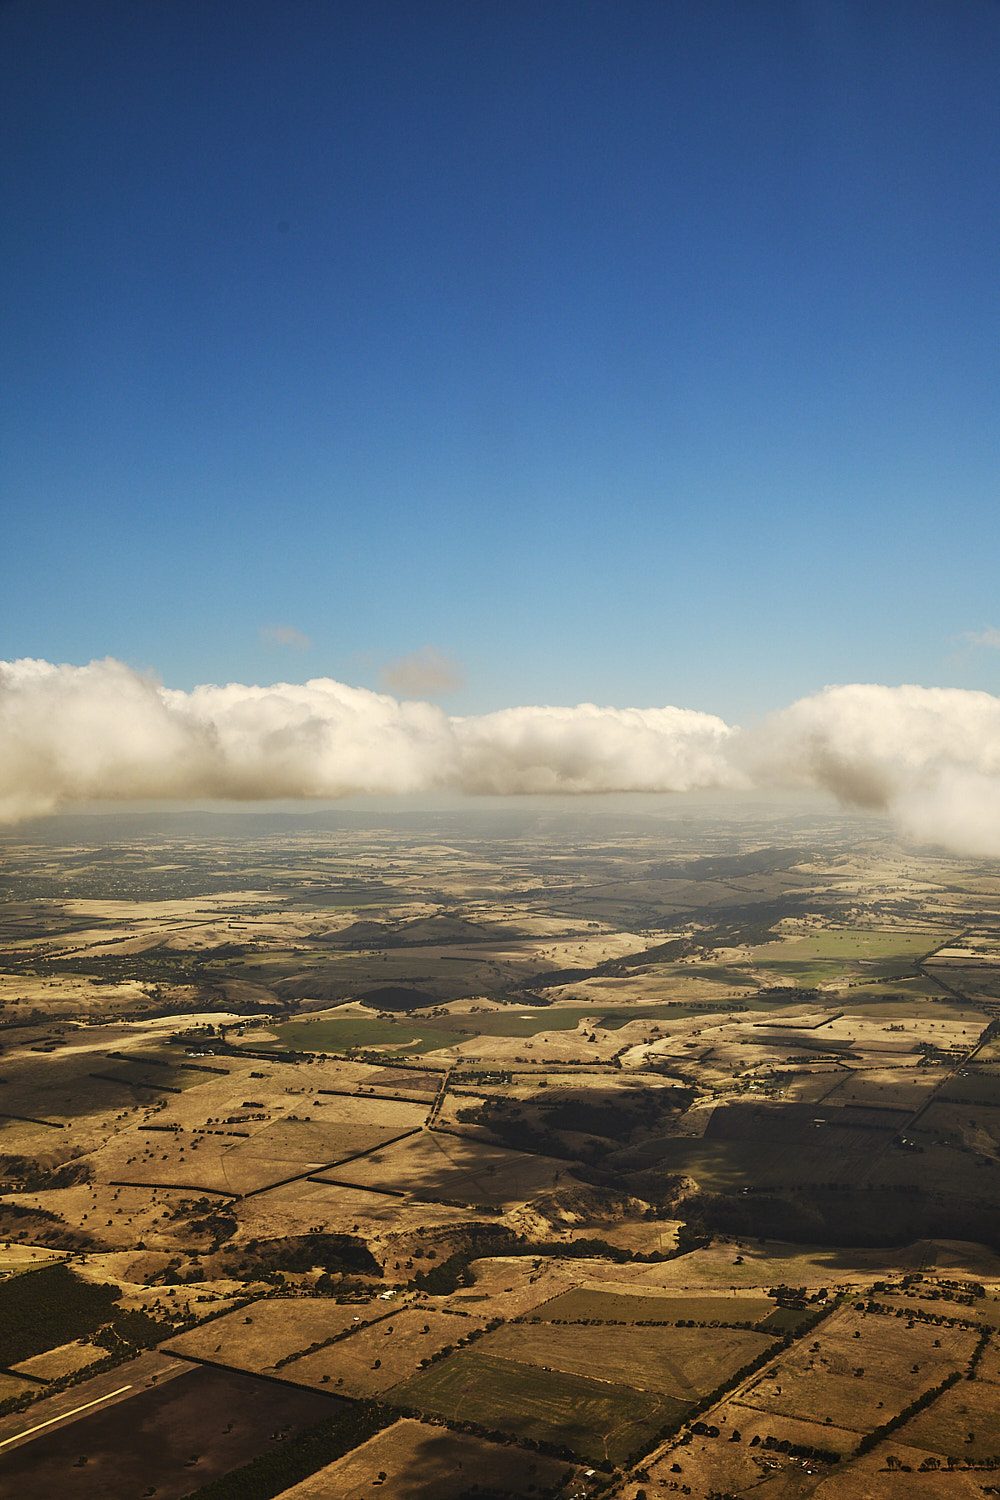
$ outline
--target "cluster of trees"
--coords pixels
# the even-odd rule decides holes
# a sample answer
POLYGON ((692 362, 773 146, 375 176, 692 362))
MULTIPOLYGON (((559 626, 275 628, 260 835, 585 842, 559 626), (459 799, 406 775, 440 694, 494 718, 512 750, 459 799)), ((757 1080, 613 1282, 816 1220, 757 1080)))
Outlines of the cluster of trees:
POLYGON ((375 1278, 382 1278, 382 1267, 369 1250, 363 1239, 350 1233, 329 1233, 316 1232, 300 1236, 261 1241, 254 1238, 247 1241, 243 1261, 226 1269, 245 1277, 264 1279, 276 1272, 304 1272, 320 1265, 326 1274, 361 1274, 375 1278))
POLYGON ((89 1165, 82 1159, 72 1160, 54 1168, 43 1168, 34 1157, 14 1156, 0 1157, 0 1171, 15 1184, 19 1191, 41 1191, 68 1187, 89 1181, 91 1176, 89 1165))
POLYGON ((840 1461, 840 1454, 835 1451, 804 1444, 797 1444, 785 1439, 778 1439, 771 1435, 762 1438, 755 1436, 750 1443, 751 1447, 760 1446, 764 1449, 808 1460, 813 1460, 833 1464, 840 1461))
POLYGON ((142 1349, 153 1347, 174 1331, 174 1324, 143 1311, 128 1311, 117 1307, 121 1289, 111 1284, 95 1285, 78 1279, 63 1263, 0 1282, 0 1365, 8 1366, 72 1340, 86 1338, 109 1352, 77 1371, 47 1382, 45 1386, 0 1402, 0 1417, 26 1408, 40 1394, 49 1395, 133 1358, 142 1349))
POLYGON ((89 1336, 110 1319, 121 1294, 118 1286, 86 1282, 75 1276, 63 1262, 0 1282, 0 1366, 8 1366, 71 1340, 89 1336))

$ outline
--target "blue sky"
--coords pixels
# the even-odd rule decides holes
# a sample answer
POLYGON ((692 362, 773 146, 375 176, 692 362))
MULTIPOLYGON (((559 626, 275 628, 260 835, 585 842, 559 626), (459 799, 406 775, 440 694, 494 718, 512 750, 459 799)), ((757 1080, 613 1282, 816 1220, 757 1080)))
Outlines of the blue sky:
POLYGON ((996 626, 1000 380, 1000 6, 986 0, 896 3, 524 0, 195 0, 10 0, 0 8, 0 121, 6 225, 1 239, 5 584, 0 592, 0 655, 79 663, 110 654, 175 686, 322 676, 377 688, 387 665, 428 645, 461 663, 466 684, 441 700, 458 714, 526 703, 680 704, 744 722, 834 681, 1000 688, 1000 650, 965 638, 996 626), (308 648, 261 634, 278 625, 302 633, 308 648))

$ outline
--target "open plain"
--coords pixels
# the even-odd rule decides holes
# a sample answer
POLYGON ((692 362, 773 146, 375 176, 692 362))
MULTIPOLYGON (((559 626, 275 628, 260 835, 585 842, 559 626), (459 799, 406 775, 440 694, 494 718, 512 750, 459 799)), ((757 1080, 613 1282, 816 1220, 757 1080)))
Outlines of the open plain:
POLYGON ((1000 880, 989 863, 909 851, 844 819, 697 821, 431 814, 396 822, 346 815, 286 818, 55 819, 4 837, 0 881, 0 1487, 67 1495, 361 1497, 652 1495, 807 1497, 981 1494, 1000 1455, 997 1425, 1000 1243, 1000 880), (253 1432, 226 1411, 241 1380, 265 1414, 253 1432), (159 1446, 140 1445, 149 1401, 159 1446))

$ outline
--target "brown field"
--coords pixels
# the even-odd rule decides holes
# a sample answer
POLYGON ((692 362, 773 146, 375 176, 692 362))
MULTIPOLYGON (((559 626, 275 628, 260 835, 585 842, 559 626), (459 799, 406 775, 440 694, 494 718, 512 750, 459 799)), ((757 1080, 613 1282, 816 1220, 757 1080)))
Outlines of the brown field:
POLYGON ((38 1388, 34 1382, 19 1379, 12 1375, 0 1372, 0 1402, 27 1393, 35 1393, 38 1388))
POLYGON ((725 1494, 762 1496, 769 1500, 797 1500, 813 1493, 816 1478, 838 1470, 819 1463, 804 1464, 802 1460, 751 1446, 753 1437, 768 1438, 849 1455, 858 1441, 856 1432, 767 1413, 756 1412, 732 1403, 724 1403, 705 1416, 706 1424, 719 1426, 719 1438, 693 1436, 690 1443, 671 1449, 664 1457, 647 1465, 651 1483, 646 1486, 648 1493, 659 1497, 671 1482, 687 1483, 695 1496, 703 1497, 713 1491, 725 1494), (805 1484, 807 1467, 815 1471, 809 1485, 805 1484), (672 1464, 679 1463, 683 1473, 672 1473, 672 1464), (733 1431, 740 1432, 740 1442, 732 1441, 733 1431))
POLYGON ((976 1380, 981 1381, 987 1381, 1000 1386, 1000 1335, 993 1334, 983 1351, 976 1369, 976 1380))
MULTIPOLYGON (((196 1367, 154 1386, 138 1385, 121 1404, 100 1405, 69 1423, 54 1426, 0 1452, 0 1490, 18 1500, 51 1500, 55 1496, 72 1496, 74 1500, 105 1500, 153 1494, 165 1500, 177 1500, 271 1447, 277 1432, 293 1433, 341 1410, 342 1405, 316 1392, 301 1390, 227 1371, 196 1367)), ((128 1385, 128 1377, 117 1371, 117 1386, 128 1385)), ((76 1404, 87 1399, 78 1393, 76 1404)))
POLYGON ((720 1240, 709 1247, 659 1265, 630 1267, 629 1276, 651 1288, 696 1290, 771 1287, 782 1283, 813 1288, 843 1286, 868 1287, 873 1280, 933 1267, 942 1276, 971 1277, 986 1281, 1000 1278, 1000 1255, 982 1245, 961 1241, 922 1240, 898 1247, 876 1248, 840 1248, 738 1237, 730 1242, 720 1240), (743 1264, 734 1264, 736 1254, 743 1255, 743 1264))
POLYGON ((341 1304, 322 1298, 279 1298, 258 1301, 171 1339, 162 1347, 170 1352, 250 1371, 273 1370, 276 1362, 353 1325, 356 1318, 363 1323, 382 1316, 387 1311, 387 1303, 380 1301, 357 1305, 341 1304))
MULTIPOLYGON (((350 1232, 358 1225, 358 1232, 370 1241, 412 1231, 430 1224, 457 1225, 468 1221, 468 1209, 437 1204, 431 1207, 419 1200, 410 1201, 358 1186, 341 1186, 305 1178, 273 1189, 239 1203, 238 1211, 242 1234, 259 1238, 290 1234, 303 1234, 319 1223, 350 1232)), ((379 1253, 379 1244, 374 1244, 375 1254, 379 1253)))
POLYGON ((380 1394, 413 1375, 422 1367, 423 1362, 447 1346, 454 1346, 473 1331, 482 1327, 485 1320, 471 1313, 467 1316, 428 1309, 401 1308, 390 1316, 363 1328, 342 1341, 283 1366, 283 1377, 305 1384, 325 1387, 336 1394, 360 1397, 380 1394))
POLYGON ((171 1096, 166 1108, 149 1116, 145 1111, 102 1153, 102 1175, 113 1180, 159 1185, 188 1184, 219 1192, 239 1194, 251 1192, 374 1147, 423 1123, 427 1110, 421 1105, 398 1100, 292 1094, 265 1081, 246 1077, 235 1087, 226 1079, 225 1094, 211 1083, 188 1091, 183 1097, 171 1096), (148 1128, 166 1124, 180 1125, 176 1132, 148 1128), (260 1113, 269 1119, 246 1118, 260 1113))
POLYGON ((760 1372, 739 1399, 743 1405, 821 1423, 828 1417, 833 1425, 865 1432, 893 1416, 923 1391, 938 1384, 950 1371, 963 1367, 977 1340, 970 1330, 927 1327, 919 1324, 908 1330, 902 1320, 865 1314, 844 1307, 760 1372))
POLYGON ((411 1193, 425 1199, 459 1200, 468 1204, 523 1202, 541 1192, 550 1190, 566 1172, 566 1163, 539 1156, 533 1156, 443 1133, 427 1131, 331 1171, 329 1176, 341 1182, 411 1193))
POLYGON ((820 1500, 871 1500, 875 1495, 880 1500, 974 1500, 982 1500, 985 1475, 976 1472, 950 1471, 943 1465, 938 1471, 919 1472, 923 1462, 936 1456, 895 1441, 900 1434, 894 1433, 869 1453, 839 1466, 828 1475, 812 1493, 820 1500), (889 1469, 886 1462, 891 1455, 901 1466, 897 1469, 889 1469))
POLYGON ((680 1319, 708 1322, 714 1319, 721 1323, 756 1322, 774 1310, 775 1303, 767 1297, 661 1297, 574 1288, 539 1306, 528 1316, 549 1322, 556 1320, 570 1322, 589 1320, 631 1323, 651 1321, 675 1323, 680 1319))
POLYGON ((499 1484, 518 1493, 552 1486, 566 1474, 576 1472, 575 1466, 513 1446, 499 1446, 477 1438, 405 1418, 374 1437, 354 1451, 283 1493, 280 1500, 368 1500, 375 1492, 385 1500, 454 1500, 474 1485, 499 1484), (381 1471, 388 1475, 384 1482, 377 1482, 381 1471))
POLYGON ((996 1385, 976 1379, 960 1381, 898 1430, 899 1438, 907 1444, 956 1459, 977 1463, 989 1458, 1000 1457, 1000 1391, 996 1385))
POLYGON ((62 1345, 27 1359, 10 1368, 15 1371, 46 1380, 56 1379, 79 1370, 106 1357, 108 1351, 100 1346, 82 1340, 62 1345))
POLYGON ((681 1401, 694 1402, 724 1382, 737 1370, 774 1344, 774 1340, 766 1335, 736 1329, 632 1327, 625 1337, 614 1325, 584 1326, 509 1324, 487 1335, 477 1347, 486 1355, 571 1374, 591 1376, 598 1372, 601 1379, 670 1396, 681 1401))

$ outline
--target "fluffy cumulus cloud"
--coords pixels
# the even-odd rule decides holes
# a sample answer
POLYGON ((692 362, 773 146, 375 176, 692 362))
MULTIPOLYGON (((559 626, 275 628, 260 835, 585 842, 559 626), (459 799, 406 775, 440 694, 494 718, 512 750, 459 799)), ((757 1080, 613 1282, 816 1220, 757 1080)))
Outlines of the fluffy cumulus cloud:
POLYGON ((648 791, 681 791, 746 784, 744 775, 726 758, 726 746, 734 732, 720 719, 704 713, 670 707, 647 710, 603 708, 585 704, 570 708, 551 707, 515 708, 453 722, 461 753, 461 782, 464 790, 489 794, 648 791))
POLYGON ((887 811, 913 836, 972 853, 1000 855, 1000 699, 982 691, 860 684, 827 688, 773 715, 757 730, 742 737, 737 756, 756 782, 808 784, 831 792, 843 803, 887 811))
POLYGON ((48 812, 69 801, 121 798, 204 798, 241 799, 336 797, 361 792, 409 793, 449 782, 454 776, 455 740, 446 716, 432 704, 406 702, 325 679, 268 687, 204 686, 187 693, 166 689, 112 659, 76 668, 29 660, 0 665, 0 816, 8 820, 48 812))
POLYGON ((694 786, 735 785, 741 778, 719 752, 730 732, 720 719, 684 710, 518 709, 479 718, 451 719, 434 704, 395 698, 322 678, 301 684, 201 686, 189 693, 167 689, 112 659, 77 668, 27 660, 0 665, 0 816, 8 821, 51 811, 64 803, 108 798, 329 798, 361 793, 411 793, 437 788, 504 793, 551 791, 686 790, 694 786))
POLYGON ((614 792, 677 792, 724 787, 809 786, 831 792, 840 802, 890 812, 909 835, 973 854, 1000 855, 1000 699, 983 692, 869 685, 834 687, 800 700, 744 733, 711 715, 679 708, 525 707, 457 719, 430 702, 398 699, 323 678, 301 684, 201 686, 188 693, 166 688, 112 659, 78 667, 28 661, 0 664, 0 819, 10 822, 88 800, 332 798, 360 793, 414 793, 437 788, 497 795, 614 792))

